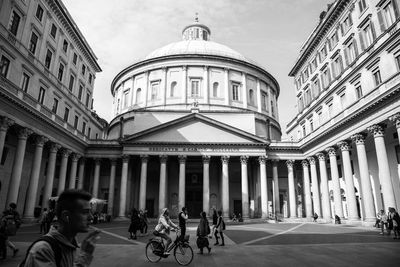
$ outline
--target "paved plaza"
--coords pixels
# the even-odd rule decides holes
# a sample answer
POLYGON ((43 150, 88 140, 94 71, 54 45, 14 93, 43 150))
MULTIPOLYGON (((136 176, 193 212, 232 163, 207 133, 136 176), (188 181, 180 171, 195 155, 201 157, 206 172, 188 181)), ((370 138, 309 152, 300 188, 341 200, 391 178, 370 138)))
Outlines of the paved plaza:
MULTIPOLYGON (((251 267, 260 266, 369 266, 399 266, 400 258, 400 240, 395 240, 391 237, 379 235, 378 229, 374 229, 347 225, 341 225, 306 223, 252 224, 242 224, 228 225, 226 232, 226 247, 213 246, 210 254, 199 255, 195 243, 195 237, 196 223, 189 224, 190 243, 195 253, 194 259, 190 266, 247 266, 251 267)), ((140 236, 136 241, 127 239, 128 222, 115 222, 96 225, 103 231, 95 252, 95 257, 91 266, 178 266, 172 255, 168 259, 163 259, 158 263, 149 263, 145 256, 145 244, 151 236, 140 236)), ((0 261, 0 265, 5 267, 16 266, 22 259, 29 244, 39 236, 39 225, 22 226, 17 236, 12 238, 20 249, 20 253, 14 258, 9 257, 6 261, 0 261)), ((154 226, 152 225, 148 228, 151 233, 154 226)))

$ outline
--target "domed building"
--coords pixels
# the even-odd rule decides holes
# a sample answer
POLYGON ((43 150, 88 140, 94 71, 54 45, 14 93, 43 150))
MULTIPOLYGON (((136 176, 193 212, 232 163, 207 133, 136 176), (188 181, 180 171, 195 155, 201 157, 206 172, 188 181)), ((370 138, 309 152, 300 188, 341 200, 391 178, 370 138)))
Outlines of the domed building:
MULTIPOLYGON (((108 130, 108 140, 119 140, 123 154, 129 156, 130 173, 125 175, 132 178, 132 188, 137 193, 128 192, 127 197, 134 207, 148 210, 150 216, 155 215, 164 207, 169 207, 174 215, 184 206, 188 207, 190 217, 198 217, 201 210, 223 209, 225 216, 241 213, 245 218, 254 212, 256 189, 259 184, 259 164, 265 164, 266 151, 271 140, 280 140, 281 130, 278 120, 277 103, 280 88, 275 78, 262 67, 229 47, 211 41, 211 30, 196 19, 195 23, 185 27, 182 32, 182 40, 157 49, 140 61, 125 68, 113 80, 111 90, 114 100, 113 112, 115 117, 110 123, 108 130), (249 169, 248 173, 242 174, 243 167, 249 169), (249 212, 250 205, 249 200, 254 208, 249 212)), ((121 216, 125 211, 120 209, 121 216)))

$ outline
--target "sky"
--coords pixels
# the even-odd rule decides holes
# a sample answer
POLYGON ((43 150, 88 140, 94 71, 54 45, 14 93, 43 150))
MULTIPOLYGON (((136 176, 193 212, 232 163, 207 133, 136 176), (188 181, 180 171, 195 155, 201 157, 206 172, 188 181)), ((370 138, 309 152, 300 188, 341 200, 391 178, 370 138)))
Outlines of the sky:
POLYGON ((318 23, 320 13, 334 0, 140 0, 62 0, 98 59, 102 72, 96 74, 94 94, 94 110, 103 118, 109 121, 113 118, 112 111, 112 96, 110 90, 112 80, 124 68, 142 59, 154 50, 170 43, 180 41, 182 29, 186 26, 194 22, 195 14, 198 12, 199 22, 208 26, 211 31, 211 40, 229 47, 235 50, 264 67, 278 82, 280 86, 280 93, 278 101, 279 120, 283 134, 282 139, 286 138, 286 126, 296 115, 296 100, 293 76, 289 78, 288 74, 295 63, 302 45, 318 23))

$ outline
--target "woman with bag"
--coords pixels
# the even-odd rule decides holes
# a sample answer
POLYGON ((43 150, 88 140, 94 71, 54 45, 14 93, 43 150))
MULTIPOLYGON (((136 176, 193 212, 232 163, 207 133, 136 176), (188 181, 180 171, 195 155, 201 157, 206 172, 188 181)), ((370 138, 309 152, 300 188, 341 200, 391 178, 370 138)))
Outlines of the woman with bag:
POLYGON ((197 229, 197 245, 200 250, 199 254, 203 254, 203 249, 205 246, 208 250, 208 254, 209 253, 211 252, 211 248, 209 246, 208 235, 210 234, 210 230, 209 223, 206 217, 206 213, 204 211, 200 213, 201 219, 200 217, 200 222, 197 229))
POLYGON ((222 211, 218 211, 218 218, 216 228, 214 235, 216 239, 216 243, 213 245, 219 245, 218 237, 218 233, 220 234, 221 240, 222 242, 220 246, 224 246, 225 245, 224 242, 223 230, 225 230, 225 223, 222 216, 222 211))

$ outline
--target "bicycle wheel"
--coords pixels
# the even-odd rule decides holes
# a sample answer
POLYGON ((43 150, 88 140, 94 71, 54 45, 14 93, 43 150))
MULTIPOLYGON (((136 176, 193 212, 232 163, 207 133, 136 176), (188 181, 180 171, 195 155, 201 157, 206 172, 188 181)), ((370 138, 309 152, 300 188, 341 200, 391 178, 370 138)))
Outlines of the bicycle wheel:
POLYGON ((174 255, 175 259, 179 264, 184 266, 188 265, 192 262, 193 258, 193 251, 190 245, 186 243, 180 243, 175 247, 174 251, 174 255))
MULTIPOLYGON (((154 241, 150 241, 146 246, 146 249, 145 254, 146 252, 146 257, 150 262, 155 263, 161 260, 161 256, 157 255, 158 254, 157 252, 158 247, 160 246, 159 242, 152 240, 154 241)), ((159 253, 161 253, 160 251, 159 253)))

